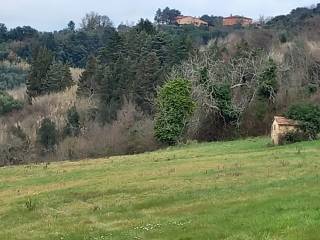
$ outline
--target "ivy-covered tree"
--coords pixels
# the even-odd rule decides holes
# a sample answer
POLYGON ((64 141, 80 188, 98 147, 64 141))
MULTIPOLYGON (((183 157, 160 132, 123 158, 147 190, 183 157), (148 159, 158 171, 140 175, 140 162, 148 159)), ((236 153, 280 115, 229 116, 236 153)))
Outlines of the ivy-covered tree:
POLYGON ((191 84, 188 80, 182 79, 174 79, 168 81, 164 86, 160 88, 156 101, 157 109, 155 120, 155 136, 160 142, 172 145, 176 144, 181 138, 189 117, 192 113, 194 108, 194 103, 191 96, 191 84))
POLYGON ((275 94, 276 96, 278 86, 277 77, 277 66, 275 62, 270 58, 266 63, 262 71, 258 77, 258 81, 259 87, 258 94, 261 98, 268 99, 275 99, 275 94))

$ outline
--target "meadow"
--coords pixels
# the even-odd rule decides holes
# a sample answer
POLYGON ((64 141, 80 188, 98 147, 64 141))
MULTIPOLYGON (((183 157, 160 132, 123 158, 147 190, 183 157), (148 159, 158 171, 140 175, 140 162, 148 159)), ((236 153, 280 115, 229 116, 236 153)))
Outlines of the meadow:
POLYGON ((267 138, 251 139, 217 143, 190 144, 139 155, 114 157, 103 159, 8 167, 0 168, 0 240, 35 240, 39 239, 54 240, 97 240, 110 239, 119 240, 132 239, 207 240, 211 239, 238 240, 283 240, 320 239, 320 141, 306 142, 291 145, 275 147, 270 146, 267 138))

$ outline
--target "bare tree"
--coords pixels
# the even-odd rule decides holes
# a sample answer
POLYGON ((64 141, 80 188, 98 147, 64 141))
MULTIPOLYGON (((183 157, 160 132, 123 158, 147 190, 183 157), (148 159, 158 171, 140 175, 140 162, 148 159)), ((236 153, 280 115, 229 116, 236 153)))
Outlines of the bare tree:
POLYGON ((113 24, 109 17, 104 15, 99 15, 98 13, 94 12, 89 12, 91 13, 87 13, 86 16, 82 19, 81 28, 88 30, 96 30, 101 28, 112 27, 113 25, 113 24))

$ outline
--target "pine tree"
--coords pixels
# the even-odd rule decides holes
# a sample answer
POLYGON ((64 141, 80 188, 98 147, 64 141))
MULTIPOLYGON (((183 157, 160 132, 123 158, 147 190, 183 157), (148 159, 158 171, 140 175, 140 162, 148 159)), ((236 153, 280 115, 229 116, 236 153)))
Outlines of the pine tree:
POLYGON ((85 70, 82 74, 80 78, 78 83, 77 96, 85 97, 89 97, 93 96, 96 92, 97 84, 95 79, 95 75, 98 67, 97 59, 93 56, 90 56, 88 60, 87 65, 85 70))
POLYGON ((74 83, 70 69, 70 66, 66 64, 64 64, 62 69, 63 69, 62 83, 62 87, 64 91, 66 88, 70 88, 70 87, 75 84, 74 83))
POLYGON ((60 62, 54 62, 51 66, 47 74, 46 83, 46 87, 45 92, 48 94, 52 92, 57 92, 65 90, 67 88, 72 86, 72 78, 69 66, 64 64, 60 62))
POLYGON ((46 84, 46 82, 47 74, 53 61, 53 54, 48 50, 44 47, 40 47, 39 49, 34 52, 34 55, 32 60, 31 67, 27 80, 27 93, 29 97, 29 98, 33 98, 42 94, 46 93, 47 82, 46 84))
POLYGON ((37 140, 40 145, 45 149, 42 150, 49 151, 54 151, 55 146, 58 144, 58 138, 59 136, 58 131, 56 127, 56 124, 51 120, 47 118, 45 118, 41 123, 41 125, 37 132, 37 140))
POLYGON ((121 71, 119 61, 109 66, 99 69, 98 76, 99 80, 99 88, 98 92, 99 100, 99 107, 100 119, 103 123, 112 121, 116 119, 116 115, 122 103, 122 98, 124 93, 121 84, 122 78, 121 71))
POLYGON ((63 64, 59 62, 54 62, 50 67, 50 68, 47 74, 46 81, 46 87, 45 91, 48 95, 51 92, 57 92, 62 90, 61 82, 63 71, 63 64))
POLYGON ((116 61, 122 53, 123 49, 123 40, 119 34, 120 33, 114 32, 104 48, 103 47, 99 54, 99 62, 103 64, 110 64, 116 61))
POLYGON ((136 66, 137 71, 134 90, 134 99, 136 103, 142 110, 146 112, 151 113, 152 109, 152 103, 150 102, 155 94, 156 86, 160 85, 161 75, 161 71, 160 62, 155 52, 150 52, 146 49, 141 55, 140 60, 136 66))
POLYGON ((80 123, 80 116, 75 106, 74 106, 68 110, 67 115, 67 123, 64 129, 64 136, 78 136, 80 133, 81 128, 80 123))

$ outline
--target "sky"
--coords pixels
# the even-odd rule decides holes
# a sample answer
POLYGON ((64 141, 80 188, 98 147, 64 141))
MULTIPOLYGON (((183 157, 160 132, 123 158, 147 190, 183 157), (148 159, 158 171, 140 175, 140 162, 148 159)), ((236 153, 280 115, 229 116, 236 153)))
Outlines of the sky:
POLYGON ((156 10, 168 6, 171 8, 175 8, 181 11, 183 15, 200 16, 205 14, 221 16, 240 15, 257 19, 262 15, 266 17, 279 15, 288 13, 293 9, 299 7, 308 7, 320 1, 314 0, 232 0, 225 1, 220 0, 0 0, 0 23, 5 23, 8 28, 19 26, 29 25, 41 31, 48 31, 59 30, 65 27, 71 19, 79 26, 82 18, 86 13, 94 11, 102 15, 106 15, 110 17, 116 26, 121 23, 130 23, 135 22, 141 18, 146 18, 153 20, 156 10))

